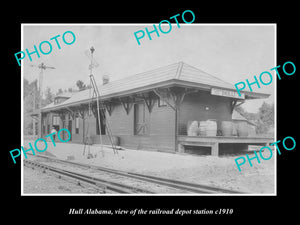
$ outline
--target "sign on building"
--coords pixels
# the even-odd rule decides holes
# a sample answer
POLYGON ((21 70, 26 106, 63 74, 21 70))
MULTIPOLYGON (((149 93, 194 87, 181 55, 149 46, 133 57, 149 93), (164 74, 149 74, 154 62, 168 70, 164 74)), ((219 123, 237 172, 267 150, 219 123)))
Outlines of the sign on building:
POLYGON ((226 97, 236 98, 241 99, 245 99, 245 94, 243 93, 242 92, 240 97, 238 93, 236 92, 238 91, 228 90, 216 88, 212 88, 211 90, 211 94, 214 95, 226 97))

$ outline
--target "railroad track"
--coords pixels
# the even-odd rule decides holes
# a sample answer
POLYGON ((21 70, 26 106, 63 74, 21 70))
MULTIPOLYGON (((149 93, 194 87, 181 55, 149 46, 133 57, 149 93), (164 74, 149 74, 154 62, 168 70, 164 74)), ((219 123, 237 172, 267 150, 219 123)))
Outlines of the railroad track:
POLYGON ((135 187, 119 183, 106 180, 95 177, 81 173, 76 172, 48 165, 47 164, 34 161, 25 159, 24 162, 23 160, 25 166, 38 168, 43 169, 44 172, 49 171, 55 173, 59 175, 59 177, 63 176, 74 179, 76 180, 79 185, 82 182, 89 183, 87 184, 93 185, 98 189, 102 189, 102 192, 105 193, 109 192, 118 193, 128 194, 129 193, 154 193, 148 190, 135 187))
MULTIPOLYGON (((169 188, 169 189, 178 190, 178 193, 184 193, 207 194, 218 194, 222 193, 235 194, 241 194, 242 192, 199 184, 187 182, 176 180, 160 177, 131 172, 127 172, 110 168, 98 166, 75 162, 63 160, 51 157, 40 155, 35 155, 36 157, 46 159, 47 161, 65 164, 87 169, 91 169, 100 173, 107 173, 113 176, 117 176, 142 182, 144 182, 144 184, 149 183, 157 186, 161 186, 169 188)), ((130 194, 139 193, 154 194, 158 192, 148 190, 152 188, 142 188, 130 185, 123 184, 119 182, 110 181, 96 177, 92 177, 89 175, 64 169, 59 169, 59 168, 43 164, 42 166, 48 166, 51 171, 57 170, 61 170, 66 175, 76 176, 77 179, 83 179, 87 182, 94 184, 98 186, 103 186, 107 190, 113 191, 113 192, 130 194)), ((42 164, 28 160, 25 161, 30 161, 31 165, 33 163, 42 164)), ((58 171, 55 172, 59 173, 58 171)))

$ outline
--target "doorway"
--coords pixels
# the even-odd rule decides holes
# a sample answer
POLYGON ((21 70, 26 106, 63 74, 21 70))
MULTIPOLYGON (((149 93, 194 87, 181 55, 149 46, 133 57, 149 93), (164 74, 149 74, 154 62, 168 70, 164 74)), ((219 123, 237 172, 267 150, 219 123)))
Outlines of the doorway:
MULTIPOLYGON (((68 123, 68 128, 67 128, 71 134, 70 140, 69 141, 73 140, 72 139, 72 120, 69 120, 68 123)), ((64 138, 65 140, 65 137, 64 138)))

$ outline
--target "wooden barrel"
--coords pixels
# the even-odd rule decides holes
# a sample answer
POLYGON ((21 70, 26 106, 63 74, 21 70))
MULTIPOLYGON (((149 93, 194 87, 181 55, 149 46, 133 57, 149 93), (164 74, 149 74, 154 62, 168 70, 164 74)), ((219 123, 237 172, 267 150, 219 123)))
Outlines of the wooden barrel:
POLYGON ((233 125, 232 121, 223 121, 222 120, 221 125, 222 136, 232 136, 233 130, 233 125))
POLYGON ((249 136, 248 135, 248 126, 246 122, 238 122, 237 127, 237 132, 238 136, 243 137, 249 136))
POLYGON ((206 136, 216 136, 217 134, 217 124, 216 120, 207 120, 206 123, 206 136))
POLYGON ((201 136, 206 136, 206 121, 199 121, 199 131, 198 135, 201 136))
POLYGON ((198 125, 198 121, 188 121, 187 130, 187 135, 190 136, 197 136, 198 134, 198 129, 199 131, 198 125))

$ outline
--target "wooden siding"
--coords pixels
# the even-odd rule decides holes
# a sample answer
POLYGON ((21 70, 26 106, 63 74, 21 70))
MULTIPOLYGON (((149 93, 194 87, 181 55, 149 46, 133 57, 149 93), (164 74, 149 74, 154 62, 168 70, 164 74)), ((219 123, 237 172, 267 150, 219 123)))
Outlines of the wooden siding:
MULTIPOLYGON (((145 115, 146 121, 149 131, 146 135, 134 135, 134 106, 127 115, 121 103, 114 106, 111 116, 106 114, 107 119, 113 136, 118 137, 119 141, 119 145, 132 149, 136 149, 175 152, 175 113, 173 109, 168 106, 164 106, 158 107, 158 101, 156 100, 150 114, 147 107, 145 107, 145 115)), ((76 143, 84 143, 83 138, 89 129, 90 137, 93 143, 100 143, 99 135, 96 135, 96 119, 93 115, 88 117, 87 110, 85 110, 84 119, 79 118, 79 133, 76 135, 75 122, 75 116, 73 119, 67 112, 65 115, 65 127, 68 128, 69 119, 71 120, 72 128, 71 132, 72 138, 71 142, 76 143)), ((53 113, 43 114, 43 120, 46 120, 48 126, 48 117, 52 118, 53 113)), ((102 138, 104 144, 111 144, 107 135, 103 135, 102 138)), ((60 117, 59 122, 60 129, 63 128, 63 122, 60 117)), ((52 126, 51 120, 49 125, 52 126)), ((44 136, 48 134, 47 133, 42 135, 44 136)))
POLYGON ((222 120, 231 120, 231 98, 228 98, 210 95, 209 93, 201 92, 194 93, 186 95, 180 107, 179 114, 178 119, 179 117, 179 135, 187 135, 187 125, 188 121, 200 121, 204 120, 213 119, 217 120, 218 129, 222 120), (208 110, 205 108, 208 107, 208 110))
POLYGON ((159 151, 175 151, 175 114, 173 110, 167 106, 159 107, 156 100, 151 113, 150 114, 146 107, 145 114, 146 120, 149 130, 148 134, 144 135, 134 135, 134 108, 133 106, 128 115, 126 113, 122 105, 120 104, 115 106, 111 116, 107 115, 107 118, 113 135, 120 137, 120 145, 126 147, 134 149, 156 150, 159 151))
MULTIPOLYGON (((132 107, 128 114, 126 112, 122 104, 117 102, 114 107, 111 116, 107 113, 106 116, 113 136, 118 137, 120 146, 122 146, 133 149, 137 149, 161 151, 175 152, 176 141, 175 136, 175 111, 169 106, 158 106, 158 100, 156 100, 152 109, 151 113, 145 107, 145 121, 150 131, 143 135, 135 135, 134 130, 134 107, 132 107)), ((231 120, 231 103, 232 99, 218 96, 213 96, 209 93, 200 91, 195 93, 187 94, 184 99, 179 109, 178 116, 178 127, 179 135, 186 135, 187 125, 188 121, 193 120, 202 121, 200 120, 216 119, 219 127, 222 120, 231 120)), ((72 137, 72 142, 79 143, 84 143, 84 134, 86 134, 88 129, 93 143, 100 143, 99 135, 96 135, 96 119, 94 115, 88 116, 86 109, 85 111, 84 120, 80 116, 79 123, 79 133, 75 134, 75 116, 73 119, 67 112, 65 115, 65 127, 68 128, 68 123, 70 119, 72 123, 72 130, 70 130, 72 137)), ((53 113, 49 113, 47 114, 43 114, 43 117, 46 121, 46 129, 49 121, 52 127, 52 117, 53 113), (48 114, 51 117, 48 119, 48 114)), ((103 135, 102 139, 104 144, 110 144, 109 139, 107 135, 103 135)), ((63 122, 60 118, 60 129, 63 128, 63 122)))

